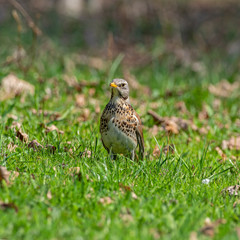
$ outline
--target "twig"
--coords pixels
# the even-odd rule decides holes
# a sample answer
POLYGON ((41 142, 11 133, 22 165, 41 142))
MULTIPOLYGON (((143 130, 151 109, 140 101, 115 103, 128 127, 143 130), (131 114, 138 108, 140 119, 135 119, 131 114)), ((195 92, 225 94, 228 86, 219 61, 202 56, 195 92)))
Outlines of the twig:
POLYGON ((147 113, 152 116, 155 121, 159 124, 163 124, 165 122, 165 118, 164 118, 160 116, 155 112, 151 110, 147 110, 149 111, 147 113))
POLYGON ((27 22, 29 27, 30 27, 36 36, 40 36, 42 33, 42 32, 36 25, 30 16, 20 4, 15 0, 8 0, 9 3, 13 6, 23 15, 27 22))

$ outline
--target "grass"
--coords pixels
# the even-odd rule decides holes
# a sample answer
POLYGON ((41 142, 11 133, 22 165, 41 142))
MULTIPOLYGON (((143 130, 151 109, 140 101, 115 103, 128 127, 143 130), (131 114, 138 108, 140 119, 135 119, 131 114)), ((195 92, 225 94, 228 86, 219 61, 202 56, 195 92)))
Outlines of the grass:
MULTIPOLYGON (((239 152, 232 150, 224 150, 228 160, 222 162, 215 148, 225 140, 240 132, 234 121, 239 118, 239 94, 234 94, 225 99, 221 99, 219 110, 214 110, 213 103, 216 98, 208 91, 209 84, 215 84, 224 78, 234 81, 236 76, 224 71, 227 62, 218 63, 210 68, 206 67, 206 75, 199 74, 186 67, 180 67, 170 71, 171 60, 163 63, 156 59, 148 67, 131 69, 132 74, 143 84, 150 86, 153 95, 145 95, 138 91, 131 90, 130 95, 138 99, 133 106, 140 114, 145 127, 144 131, 146 150, 146 156, 142 162, 134 162, 119 155, 118 161, 111 161, 100 141, 99 126, 100 113, 95 112, 96 103, 100 105, 101 111, 107 103, 110 95, 107 80, 116 77, 122 77, 121 55, 105 70, 97 70, 89 66, 74 64, 71 72, 80 80, 95 81, 99 83, 92 97, 87 87, 82 90, 87 104, 82 108, 77 107, 75 99, 77 91, 62 79, 67 70, 66 62, 71 61, 69 54, 63 51, 63 55, 42 50, 29 71, 25 73, 13 63, 0 68, 1 79, 11 72, 31 83, 35 86, 35 94, 22 100, 21 96, 0 102, 1 123, 0 128, 0 165, 6 167, 10 171, 19 171, 19 175, 9 186, 3 181, 0 187, 0 202, 13 203, 18 207, 18 213, 12 208, 0 209, 0 239, 178 239, 189 239, 191 234, 196 233, 199 240, 210 238, 201 230, 207 218, 214 222, 220 219, 225 219, 224 223, 214 227, 214 239, 238 239, 236 230, 239 226, 240 205, 232 206, 239 198, 220 193, 223 188, 239 183, 239 161, 231 161, 233 155, 239 160, 239 152), (176 110, 175 104, 180 101, 184 101, 193 121, 198 127, 209 126, 209 132, 204 135, 190 129, 169 137, 166 132, 160 130, 155 138, 150 130, 154 123, 151 116, 147 115, 151 102, 157 102, 159 107, 155 110, 160 116, 178 116, 186 119, 190 117, 176 110), (36 140, 44 146, 49 143, 57 148, 54 154, 49 150, 43 149, 35 151, 16 137, 16 130, 11 127, 14 121, 22 124, 21 128, 29 137, 29 141, 36 140), (153 150, 157 143, 160 149, 167 144, 175 144, 175 154, 161 152, 160 157, 153 157, 153 150), (32 109, 49 111, 60 114, 60 119, 54 120, 51 115, 34 114, 32 109), (198 114, 205 104, 210 117, 204 122, 199 120, 198 114), (61 135, 55 131, 46 133, 44 125, 49 127, 52 123, 65 133, 61 135), (86 107, 90 110, 90 115, 86 121, 78 120, 86 107), (179 89, 184 89, 182 94, 165 97, 166 90, 175 92, 179 89), (18 146, 13 152, 7 147, 10 142, 18 146), (80 167, 80 173, 73 173, 70 169, 80 167), (228 124, 227 128, 219 128, 219 123, 228 124), (203 179, 210 179, 210 184, 203 184, 203 179), (85 154, 87 150, 91 151, 90 157, 85 154), (16 119, 12 119, 11 115, 15 115, 16 119), (50 96, 45 97, 50 90, 50 96)), ((9 43, 5 42, 9 50, 1 50, 1 63, 11 53, 9 43)), ((211 61, 210 57, 202 62, 207 66, 211 61)), ((58 51, 58 47, 52 51, 58 51)))

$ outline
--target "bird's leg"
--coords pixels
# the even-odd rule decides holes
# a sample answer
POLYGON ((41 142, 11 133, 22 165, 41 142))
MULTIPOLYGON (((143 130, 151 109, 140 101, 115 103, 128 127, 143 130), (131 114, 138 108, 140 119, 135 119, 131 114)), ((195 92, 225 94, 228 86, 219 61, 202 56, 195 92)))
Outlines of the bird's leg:
POLYGON ((112 152, 112 147, 110 147, 109 153, 111 160, 116 160, 117 155, 112 152))
POLYGON ((133 149, 131 152, 131 160, 134 161, 135 153, 135 151, 133 149))

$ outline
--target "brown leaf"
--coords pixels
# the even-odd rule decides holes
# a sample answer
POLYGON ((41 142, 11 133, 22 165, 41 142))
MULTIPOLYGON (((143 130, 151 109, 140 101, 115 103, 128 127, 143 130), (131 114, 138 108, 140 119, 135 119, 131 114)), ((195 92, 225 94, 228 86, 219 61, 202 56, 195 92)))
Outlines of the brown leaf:
POLYGON ((16 121, 18 118, 16 115, 12 114, 7 114, 7 118, 10 119, 12 119, 16 121))
POLYGON ((68 174, 73 177, 75 177, 75 175, 80 182, 82 179, 82 175, 80 167, 73 167, 68 169, 68 174))
POLYGON ((208 130, 204 127, 202 127, 198 129, 199 133, 203 135, 204 135, 208 134, 208 130))
POLYGON ((165 128, 167 132, 175 134, 178 134, 179 132, 177 123, 171 120, 169 120, 165 122, 165 128))
POLYGON ((7 146, 7 147, 10 152, 15 151, 15 148, 18 146, 13 143, 11 141, 7 146))
POLYGON ((41 116, 42 115, 45 117, 50 116, 50 119, 53 120, 58 120, 61 116, 61 114, 57 112, 54 112, 46 110, 42 111, 44 110, 40 109, 38 111, 35 109, 31 109, 32 113, 35 115, 41 116))
POLYGON ((95 108, 95 113, 98 114, 99 114, 101 110, 99 105, 96 105, 95 108))
POLYGON ((87 148, 85 148, 85 151, 84 151, 82 156, 84 157, 91 158, 91 151, 87 150, 87 148))
POLYGON ((227 157, 219 147, 216 147, 215 149, 223 161, 225 161, 227 157))
POLYGON ((160 116, 155 112, 149 109, 148 114, 152 116, 156 123, 162 126, 167 132, 171 133, 178 134, 180 130, 187 130, 189 126, 190 127, 194 130, 198 129, 197 128, 190 120, 187 120, 172 116, 173 117, 162 117, 160 116))
POLYGON ((223 140, 222 143, 222 148, 225 149, 223 150, 228 149, 228 141, 227 140, 223 140))
POLYGON ((12 171, 10 175, 10 183, 15 180, 15 177, 16 179, 19 175, 19 172, 15 171, 12 171))
POLYGON ((216 96, 221 97, 227 98, 227 97, 231 96, 231 95, 234 91, 240 87, 240 82, 238 81, 235 82, 231 84, 226 80, 222 80, 222 81, 215 85, 210 84, 209 88, 208 88, 211 93, 216 96))
POLYGON ((0 166, 0 182, 2 182, 4 180, 7 184, 7 186, 10 182, 9 181, 9 177, 11 172, 10 172, 5 168, 7 167, 4 167, 0 166))
POLYGON ((39 112, 35 109, 31 109, 31 112, 35 115, 39 114, 37 113, 39 112))
POLYGON ((164 152, 162 153, 168 154, 169 153, 174 154, 175 150, 175 148, 174 144, 172 144, 164 146, 162 151, 164 152))
POLYGON ((80 167, 72 167, 68 169, 68 172, 71 176, 72 174, 76 174, 80 173, 80 167))
POLYGON ((11 185, 15 178, 19 176, 19 172, 15 171, 11 171, 13 172, 7 170, 6 167, 4 167, 0 166, 0 182, 3 181, 5 181, 7 185, 11 185))
POLYGON ((104 205, 108 205, 112 203, 114 201, 109 197, 108 196, 106 197, 100 198, 99 203, 103 204, 104 205))
POLYGON ((175 105, 175 108, 183 114, 189 114, 189 113, 186 107, 185 102, 181 101, 179 103, 178 101, 175 105))
POLYGON ((92 197, 93 196, 89 193, 84 196, 88 199, 91 199, 92 197))
MULTIPOLYGON (((163 147, 162 151, 164 154, 168 154, 169 153, 174 154, 174 150, 175 148, 174 144, 169 144, 171 145, 167 145, 163 147)), ((161 151, 158 146, 157 143, 153 151, 153 156, 155 157, 159 157, 161 153, 161 151)))
POLYGON ((50 190, 49 189, 47 193, 47 197, 50 201, 52 199, 52 195, 50 190))
POLYGON ((11 127, 9 128, 14 129, 20 129, 21 127, 21 123, 13 121, 11 127))
POLYGON ((93 97, 94 96, 96 92, 96 88, 89 88, 88 93, 90 97, 93 97))
POLYGON ((234 208, 238 205, 240 204, 240 199, 236 200, 233 204, 233 208, 234 208))
POLYGON ((237 235, 238 239, 239 240, 240 240, 240 227, 237 227, 236 230, 237 235))
MULTIPOLYGON (((230 125, 227 123, 225 124, 221 122, 223 121, 220 121, 216 120, 215 122, 219 129, 225 129, 223 128, 228 129, 229 129, 230 125)), ((225 115, 225 114, 224 113, 224 115, 225 115)))
POLYGON ((156 125, 153 126, 153 127, 149 129, 149 133, 150 131, 154 137, 155 136, 157 135, 159 131, 159 127, 156 125))
POLYGON ((229 139, 231 140, 223 140, 222 144, 222 148, 225 149, 236 150, 240 150, 240 136, 236 136, 235 138, 234 136, 229 139))
POLYGON ((128 210, 130 209, 125 209, 123 210, 122 210, 119 216, 122 221, 126 224, 127 224, 133 221, 133 218, 130 211, 128 210))
POLYGON ((124 185, 121 183, 119 183, 119 185, 120 189, 121 189, 127 192, 131 192, 132 190, 130 186, 124 185))
POLYGON ((232 155, 231 155, 230 159, 234 160, 235 162, 237 159, 237 157, 232 155))
POLYGON ((73 153, 73 149, 71 148, 71 144, 73 144, 69 141, 67 142, 66 143, 64 147, 64 151, 67 152, 73 153))
POLYGON ((54 125, 50 125, 48 128, 46 125, 45 129, 46 127, 46 132, 48 132, 57 131, 58 133, 58 128, 54 125))
POLYGON ((155 157, 159 157, 161 153, 161 152, 157 144, 156 144, 153 151, 153 156, 155 157))
POLYGON ((52 98, 53 93, 51 88, 46 88, 45 90, 45 94, 42 99, 41 101, 44 102, 52 98))
POLYGON ((79 122, 86 121, 89 119, 90 114, 90 110, 88 108, 84 108, 82 111, 82 112, 79 118, 78 119, 79 122))
POLYGON ((152 239, 157 239, 155 240, 160 239, 161 239, 161 236, 159 230, 158 230, 154 228, 150 228, 149 231, 150 235, 154 238, 152 239))
POLYGON ((17 137, 23 142, 27 143, 28 141, 28 135, 26 133, 22 133, 21 130, 18 130, 17 133, 17 137))
POLYGON ((13 203, 5 203, 1 201, 0 202, 0 208, 4 210, 9 209, 14 209, 16 213, 17 211, 18 213, 18 207, 13 203))
POLYGON ((31 84, 25 81, 20 79, 16 76, 14 74, 10 74, 3 78, 2 80, 0 94, 0 100, 4 100, 7 99, 12 98, 18 95, 25 95, 29 94, 33 95, 35 90, 34 86, 31 84))
POLYGON ((200 232, 207 236, 212 237, 214 237, 216 228, 221 224, 225 224, 226 222, 226 220, 224 219, 219 219, 214 222, 210 222, 212 221, 208 218, 206 218, 204 223, 204 227, 200 229, 200 232))
POLYGON ((165 97, 168 98, 169 97, 180 96, 185 92, 189 89, 178 89, 180 90, 173 89, 175 90, 171 89, 172 90, 167 89, 165 92, 165 97))
POLYGON ((138 197, 132 190, 130 186, 123 185, 122 183, 119 183, 119 187, 121 187, 119 189, 122 194, 127 193, 125 192, 130 192, 131 193, 131 197, 134 199, 138 199, 138 197))
POLYGON ((38 144, 37 140, 32 140, 34 141, 31 141, 28 145, 29 148, 33 148, 35 150, 39 150, 43 148, 43 147, 39 142, 38 144))
POLYGON ((161 105, 161 103, 159 102, 150 102, 149 105, 150 108, 153 109, 158 109, 161 105))
POLYGON ((187 130, 189 126, 190 127, 191 127, 194 131, 196 126, 189 120, 187 120, 175 117, 174 116, 170 117, 162 117, 160 116, 155 112, 149 109, 148 114, 152 116, 156 123, 160 125, 167 131, 175 134, 179 133, 179 130, 187 130))
POLYGON ((231 196, 237 196, 240 194, 238 193, 240 190, 240 185, 233 185, 235 186, 230 186, 226 188, 225 188, 220 192, 224 194, 227 193, 231 196))
POLYGON ((198 136, 196 136, 195 139, 197 142, 201 142, 201 138, 198 136))
POLYGON ((131 197, 136 200, 137 198, 138 200, 138 196, 133 192, 131 192, 131 197))
POLYGON ((88 99, 89 103, 90 104, 94 107, 95 106, 100 106, 100 102, 101 103, 98 99, 94 98, 90 98, 88 99))
POLYGON ((48 145, 45 145, 45 148, 50 151, 50 152, 54 154, 56 150, 56 147, 50 144, 46 144, 48 145))
POLYGON ((197 131, 198 129, 198 128, 192 121, 188 121, 189 125, 193 131, 197 131))
POLYGON ((219 111, 219 109, 221 105, 221 100, 219 99, 214 99, 213 104, 213 108, 215 111, 219 111))
POLYGON ((206 105, 204 105, 202 110, 203 111, 199 112, 198 117, 200 121, 203 121, 209 118, 209 117, 208 113, 206 109, 206 105))
POLYGON ((188 137, 186 142, 187 144, 188 146, 191 141, 192 143, 192 138, 190 137, 188 137))
POLYGON ((192 62, 192 64, 190 64, 191 67, 193 71, 198 73, 202 75, 205 75, 206 73, 206 69, 205 65, 201 62, 197 61, 199 62, 192 62))
POLYGON ((73 87, 77 85, 78 83, 76 76, 63 75, 63 80, 67 83, 69 87, 73 87))
POLYGON ((198 239, 197 236, 197 232, 194 232, 194 231, 190 233, 190 235, 189 240, 197 240, 198 239))
POLYGON ((54 125, 49 125, 51 126, 45 126, 46 132, 47 133, 54 131, 58 132, 60 134, 64 134, 64 131, 60 130, 54 125))
POLYGON ((3 65, 5 66, 10 64, 13 63, 17 62, 25 58, 27 54, 26 53, 25 49, 23 47, 19 46, 17 48, 13 50, 13 53, 9 56, 7 56, 6 60, 3 65))
POLYGON ((236 119, 235 124, 239 129, 240 127, 240 119, 236 119))
POLYGON ((83 94, 77 94, 76 97, 76 105, 79 107, 84 107, 86 104, 85 95, 83 94))
POLYGON ((150 111, 149 109, 148 114, 152 116, 155 121, 159 124, 161 124, 165 122, 165 118, 160 116, 155 112, 151 110, 150 111))

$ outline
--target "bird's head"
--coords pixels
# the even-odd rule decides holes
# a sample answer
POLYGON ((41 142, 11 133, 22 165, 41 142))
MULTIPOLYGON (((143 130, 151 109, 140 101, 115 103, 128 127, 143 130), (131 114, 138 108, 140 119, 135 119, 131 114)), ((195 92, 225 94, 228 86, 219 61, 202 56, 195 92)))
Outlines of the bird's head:
POLYGON ((128 100, 129 98, 129 89, 127 81, 123 79, 115 79, 110 83, 111 91, 111 98, 119 97, 125 99, 123 100, 128 100))

